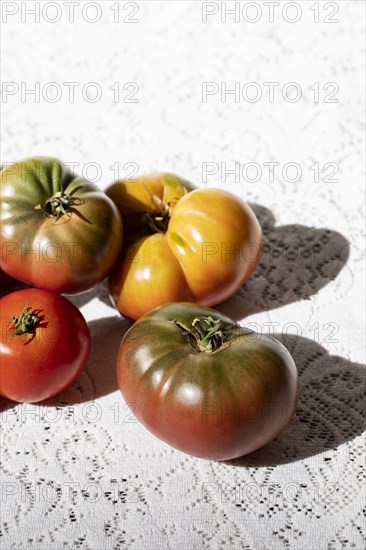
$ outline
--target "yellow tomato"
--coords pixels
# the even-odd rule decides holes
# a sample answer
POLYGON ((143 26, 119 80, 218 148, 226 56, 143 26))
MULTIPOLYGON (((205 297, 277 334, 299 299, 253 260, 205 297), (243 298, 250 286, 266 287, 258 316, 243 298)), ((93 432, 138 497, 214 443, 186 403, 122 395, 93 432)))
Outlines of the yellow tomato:
POLYGON ((185 301, 195 302, 207 306, 215 305, 232 295, 250 276, 259 260, 261 244, 261 228, 253 212, 248 205, 231 193, 213 188, 194 189, 191 183, 171 174, 158 174, 141 177, 135 180, 125 180, 114 183, 107 191, 107 195, 115 202, 123 218, 125 246, 120 258, 110 277, 110 292, 118 310, 129 318, 136 319, 157 306, 170 302, 185 301))

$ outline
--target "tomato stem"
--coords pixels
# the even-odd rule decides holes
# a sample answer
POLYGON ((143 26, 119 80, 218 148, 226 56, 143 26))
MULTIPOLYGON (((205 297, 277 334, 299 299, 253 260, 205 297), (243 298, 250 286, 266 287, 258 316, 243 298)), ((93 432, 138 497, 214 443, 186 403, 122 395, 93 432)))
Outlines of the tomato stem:
POLYGON ((169 223, 171 215, 169 202, 167 205, 156 194, 151 197, 154 207, 157 207, 157 211, 153 213, 145 212, 142 217, 142 223, 155 233, 166 233, 169 223))
POLYGON ((219 319, 214 320, 211 316, 207 317, 198 317, 193 320, 190 328, 179 321, 173 319, 172 321, 184 334, 188 336, 190 344, 195 351, 212 353, 228 346, 230 342, 225 342, 225 338, 221 327, 222 321, 219 319))
MULTIPOLYGON (((81 198, 72 196, 72 193, 68 194, 63 191, 58 191, 51 197, 46 201, 44 205, 38 204, 40 205, 35 206, 35 209, 39 209, 43 211, 46 216, 53 217, 56 219, 52 223, 57 222, 63 215, 68 214, 70 209, 75 206, 80 206, 84 202, 81 198)), ((74 193, 77 189, 77 188, 73 190, 74 193)))
POLYGON ((21 314, 17 317, 13 316, 11 326, 15 328, 15 332, 10 336, 9 341, 16 336, 19 336, 27 334, 34 334, 38 324, 39 320, 39 316, 35 313, 31 313, 32 308, 26 305, 21 314))
POLYGON ((188 191, 180 179, 175 175, 167 173, 168 174, 162 174, 161 178, 163 183, 163 197, 161 198, 155 194, 153 196, 147 188, 146 190, 150 197, 153 212, 144 212, 141 219, 142 224, 154 233, 167 233, 169 223, 173 210, 178 202, 188 191))

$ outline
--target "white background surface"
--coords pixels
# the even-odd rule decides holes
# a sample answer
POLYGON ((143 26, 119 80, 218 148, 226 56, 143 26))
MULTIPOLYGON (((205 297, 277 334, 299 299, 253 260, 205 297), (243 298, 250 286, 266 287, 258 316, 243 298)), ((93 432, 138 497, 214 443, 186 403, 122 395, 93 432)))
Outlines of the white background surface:
MULTIPOLYGON (((26 12, 35 2, 2 2, 2 162, 9 162, 33 155, 58 156, 104 187, 112 181, 118 165, 120 178, 129 174, 132 162, 139 172, 174 171, 201 186, 214 186, 233 191, 252 204, 264 228, 266 249, 255 277, 221 309, 241 322, 264 332, 274 331, 291 351, 300 371, 301 395, 297 417, 285 433, 264 449, 231 463, 204 462, 175 451, 148 433, 128 412, 117 389, 113 370, 119 342, 129 324, 109 305, 104 285, 75 300, 90 324, 94 340, 89 367, 74 386, 45 407, 11 405, 2 401, 1 472, 1 547, 33 549, 185 548, 314 549, 363 548, 365 523, 361 511, 365 498, 363 471, 364 431, 364 209, 364 85, 363 80, 365 3, 353 0, 327 3, 298 2, 283 15, 284 2, 274 10, 274 22, 269 22, 269 8, 258 1, 262 14, 254 24, 245 20, 255 18, 254 8, 221 22, 221 3, 215 4, 219 12, 202 21, 202 2, 142 2, 119 5, 119 22, 114 21, 118 3, 98 2, 98 10, 86 1, 75 5, 74 23, 69 21, 70 8, 63 2, 39 2, 40 19, 26 12), (224 103, 218 93, 201 100, 204 81, 231 88, 255 82, 263 97, 255 103, 229 94, 224 103), (335 182, 323 181, 330 170, 320 171, 320 181, 314 181, 314 164, 336 163, 335 182), (283 87, 290 81, 301 87, 302 96, 296 103, 282 98, 283 87), (258 182, 242 173, 248 163, 257 163, 263 170, 258 182), (286 163, 297 163, 303 172, 300 181, 290 182, 294 172, 281 172, 286 163), (85 94, 88 83, 97 83, 102 97, 94 103, 85 94), (271 183, 265 162, 280 162, 271 183), (136 103, 122 101, 133 87, 122 88, 133 81, 136 103), (217 174, 205 177, 205 163, 217 163, 217 174), (278 82, 272 103, 265 82, 278 82), (49 82, 55 82, 61 98, 54 103, 49 82), (78 83, 72 103, 66 82, 78 83), (229 170, 240 165, 240 176, 225 174, 221 164, 229 170), (137 5, 136 24, 124 21, 137 5), (336 84, 335 103, 323 102, 336 84), (313 84, 319 82, 319 102, 314 102, 313 84), (39 86, 40 97, 24 93, 39 86), (295 8, 300 16, 296 23, 284 20, 295 16, 295 8), (118 82, 121 97, 113 97, 118 82), (320 22, 314 22, 317 4, 320 22), (325 16, 339 22, 324 23, 325 16)), ((96 87, 88 88, 93 99, 96 87)))

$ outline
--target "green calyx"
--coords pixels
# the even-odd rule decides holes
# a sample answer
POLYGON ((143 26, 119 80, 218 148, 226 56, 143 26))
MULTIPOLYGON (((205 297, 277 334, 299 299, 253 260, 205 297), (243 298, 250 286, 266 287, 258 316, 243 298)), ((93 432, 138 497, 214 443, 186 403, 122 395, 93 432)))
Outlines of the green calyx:
POLYGON ((9 341, 13 339, 16 336, 18 336, 30 334, 34 334, 38 324, 39 320, 39 316, 35 313, 30 311, 33 309, 29 306, 25 306, 21 314, 17 317, 13 316, 12 322, 11 326, 15 328, 15 332, 10 336, 9 341))
POLYGON ((175 320, 171 320, 184 334, 188 336, 189 342, 192 348, 196 351, 210 353, 218 351, 230 345, 230 343, 225 341, 225 337, 221 327, 222 323, 220 319, 214 319, 210 316, 208 317, 201 317, 195 318, 192 322, 191 327, 187 327, 181 322, 175 320))
POLYGON ((83 204, 83 200, 78 197, 73 197, 72 194, 68 194, 63 191, 57 192, 42 205, 40 204, 34 207, 37 209, 41 209, 46 216, 55 218, 53 223, 57 222, 62 216, 67 214, 70 215, 71 208, 75 206, 79 206, 83 204))

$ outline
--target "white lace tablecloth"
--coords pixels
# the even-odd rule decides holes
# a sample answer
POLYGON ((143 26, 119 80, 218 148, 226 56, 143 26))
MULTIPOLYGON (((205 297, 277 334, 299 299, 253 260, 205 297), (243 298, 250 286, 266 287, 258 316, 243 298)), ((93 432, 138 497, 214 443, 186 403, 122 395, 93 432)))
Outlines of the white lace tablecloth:
POLYGON ((2 162, 8 162, 36 154, 58 156, 104 187, 117 176, 163 170, 179 173, 200 186, 217 186, 234 192, 251 203, 264 229, 265 244, 259 268, 237 295, 218 307, 242 324, 264 332, 274 332, 293 354, 300 374, 301 394, 297 414, 289 428, 269 446, 229 463, 216 463, 193 458, 173 449, 149 434, 135 419, 122 400, 115 380, 115 359, 120 340, 129 325, 110 305, 105 284, 73 299, 87 319, 94 339, 88 369, 72 387, 45 405, 17 405, 1 400, 1 549, 13 549, 292 549, 361 549, 365 548, 364 398, 365 394, 363 192, 364 127, 363 52, 365 3, 351 0, 327 3, 296 2, 275 7, 273 23, 265 3, 241 2, 239 15, 223 16, 223 3, 177 2, 74 2, 74 22, 69 21, 71 6, 65 2, 39 3, 40 17, 26 12, 35 2, 2 2, 3 82, 2 162), (239 85, 239 95, 223 93, 239 85), (275 162, 271 178, 268 162, 275 162))

